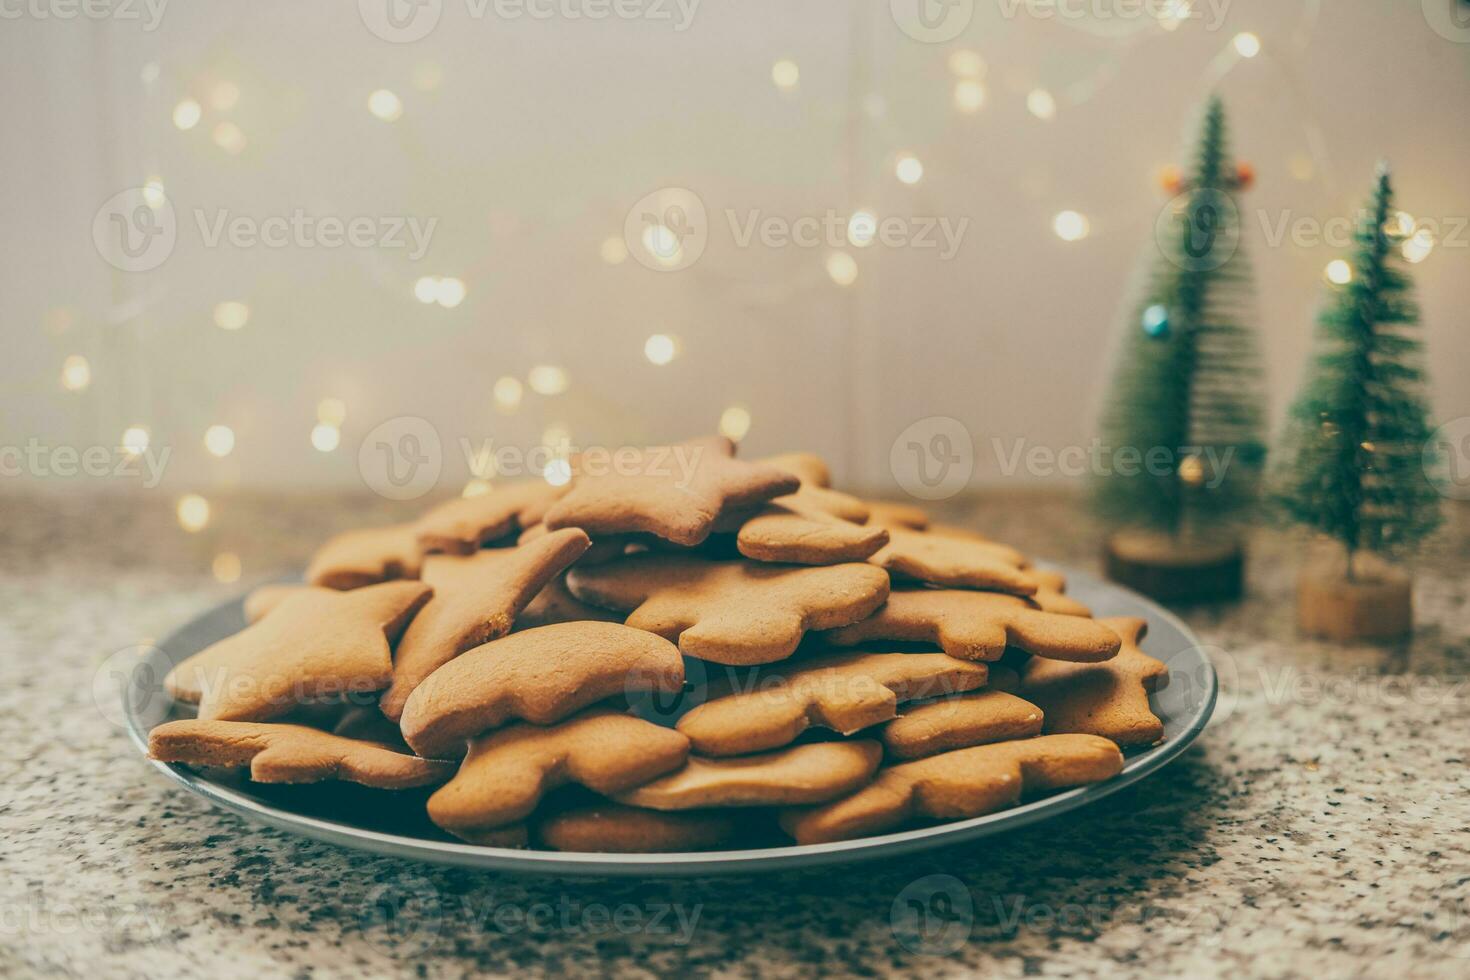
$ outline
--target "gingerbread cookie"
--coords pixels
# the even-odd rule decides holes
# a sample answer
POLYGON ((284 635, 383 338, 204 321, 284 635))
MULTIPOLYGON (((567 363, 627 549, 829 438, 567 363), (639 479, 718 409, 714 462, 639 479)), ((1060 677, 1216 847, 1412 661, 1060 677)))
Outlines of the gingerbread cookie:
POLYGON ((428 800, 428 815, 436 825, 467 840, 487 830, 522 821, 533 812, 544 794, 562 785, 579 784, 606 796, 626 791, 682 766, 688 755, 688 739, 677 732, 616 711, 598 708, 589 710, 551 727, 517 723, 474 739, 457 774, 428 800))
POLYGON ((421 562, 415 528, 410 523, 383 527, 347 531, 331 538, 315 553, 308 566, 305 578, 309 584, 340 590, 350 590, 390 580, 418 578, 421 562))
POLYGON ((539 521, 551 504, 566 492, 567 487, 554 487, 541 480, 528 480, 496 488, 478 495, 450 500, 428 511, 414 524, 418 546, 424 552, 442 552, 464 555, 471 554, 487 543, 500 540, 539 521))
POLYGON ((588 549, 589 541, 584 532, 569 528, 516 548, 482 550, 470 556, 435 555, 424 559, 423 580, 434 587, 435 595, 405 632, 395 654, 392 682, 381 701, 382 709, 390 719, 398 720, 409 695, 432 672, 465 651, 509 632, 516 615, 556 576, 588 549))
POLYGON ((472 830, 463 830, 455 834, 469 843, 483 846, 509 848, 525 848, 529 846, 529 832, 526 824, 514 824, 506 826, 476 831, 472 830))
POLYGON ((1144 653, 1137 643, 1146 634, 1147 622, 1138 618, 1115 618, 1098 621, 1119 635, 1122 645, 1119 654, 1110 660, 1095 664, 1072 664, 1036 659, 1027 664, 1022 676, 1022 694, 1044 709, 1046 733, 1082 733, 1103 736, 1124 746, 1151 745, 1163 737, 1163 724, 1150 708, 1149 694, 1167 685, 1168 673, 1166 665, 1144 653))
POLYGON ((994 590, 1016 595, 1032 595, 1040 586, 1034 575, 1026 570, 1027 561, 1019 551, 1003 545, 898 528, 889 531, 889 543, 870 558, 871 562, 884 568, 895 578, 923 582, 946 587, 994 590))
POLYGON ((579 527, 595 537, 643 531, 684 546, 698 545, 707 538, 722 511, 738 511, 797 490, 799 479, 767 465, 735 461, 731 441, 716 436, 671 446, 614 452, 611 465, 597 474, 579 473, 570 492, 547 510, 545 522, 550 529, 579 527), (619 462, 620 453, 632 454, 619 462))
POLYGON ((318 586, 287 584, 268 584, 257 588, 247 595, 243 603, 243 610, 247 624, 254 624, 289 597, 298 593, 314 591, 324 593, 337 591, 318 586))
POLYGON ((1107 739, 1086 735, 1047 735, 1034 738, 969 747, 881 769, 872 783, 848 797, 814 807, 789 810, 780 815, 781 826, 800 844, 815 844, 885 833, 928 819, 949 820, 973 818, 1015 805, 1026 794, 1099 782, 1120 772, 1124 761, 1118 747, 1107 739))
POLYGON ((513 633, 560 623, 586 621, 613 622, 622 623, 623 616, 582 602, 574 597, 566 588, 564 579, 559 576, 548 583, 514 620, 513 633))
POLYGON ((899 502, 885 501, 868 501, 869 515, 868 523, 883 527, 918 530, 922 531, 929 527, 930 521, 928 514, 919 507, 899 502))
POLYGON ((672 643, 654 634, 613 623, 575 621, 519 632, 477 647, 443 665, 418 685, 406 702, 401 719, 402 734, 414 750, 425 757, 453 757, 462 754, 467 739, 516 719, 547 726, 608 697, 653 691, 671 694, 681 692, 684 678, 683 659, 672 643))
MULTIPOLYGON (((577 561, 582 564, 600 564, 620 557, 630 549, 638 546, 646 551, 645 540, 658 540, 644 535, 614 535, 598 537, 577 561)), ((537 523, 525 529, 518 537, 517 544, 524 546, 542 538, 552 533, 544 523, 537 523)))
POLYGON ((766 457, 758 461, 796 476, 804 487, 831 488, 830 469, 825 461, 815 453, 800 451, 795 451, 766 457))
POLYGON ((874 566, 857 563, 814 567, 777 566, 745 561, 716 562, 685 555, 650 554, 630 556, 608 565, 572 569, 567 578, 568 587, 580 600, 616 610, 631 610, 626 624, 672 639, 686 655, 722 664, 751 665, 783 660, 795 650, 806 630, 824 630, 861 620, 884 602, 888 592, 888 575, 874 566))
POLYGON ((696 752, 714 756, 737 755, 787 745, 810 727, 818 726, 849 734, 896 717, 898 702, 978 689, 987 684, 987 665, 960 661, 945 654, 857 653, 822 656, 788 663, 775 675, 762 674, 757 690, 712 699, 692 709, 679 720, 677 729, 689 737, 696 752))
POLYGON ((967 660, 997 660, 1010 645, 1039 657, 1093 663, 1116 655, 1121 643, 1115 633, 1093 620, 1041 611, 1031 607, 1025 599, 993 593, 925 588, 894 590, 885 605, 869 618, 825 635, 827 641, 843 647, 871 641, 912 641, 938 644, 948 655, 967 660))
POLYGON ((360 741, 377 743, 404 752, 411 751, 398 726, 383 715, 376 705, 350 705, 338 713, 329 727, 332 734, 360 741))
POLYGON ((535 836, 541 846, 562 851, 616 853, 660 853, 702 851, 718 848, 736 836, 740 828, 739 818, 730 812, 718 810, 663 812, 627 806, 609 801, 597 801, 556 811, 536 821, 535 836))
POLYGON ((617 796, 622 803, 658 810, 682 810, 713 807, 785 806, 817 803, 853 793, 870 781, 882 758, 882 746, 871 740, 813 743, 740 758, 712 759, 691 756, 683 768, 617 796))
POLYGON ((1036 608, 1046 612, 1090 618, 1092 614, 1090 607, 1070 596, 1065 594, 1066 583, 1065 576, 1056 572, 1031 568, 1030 573, 1037 583, 1037 591, 1027 597, 1036 608))
POLYGON ((453 773, 454 765, 396 752, 382 745, 358 740, 298 725, 191 719, 169 722, 152 729, 149 738, 149 756, 159 761, 209 767, 249 767, 251 780, 263 783, 310 783, 328 780, 345 780, 380 789, 402 789, 441 783, 453 773))
POLYGON ((761 462, 796 476, 801 483, 796 493, 775 499, 773 503, 797 503, 800 510, 824 513, 853 523, 862 524, 868 521, 870 514, 869 505, 855 496, 831 489, 829 472, 825 462, 812 453, 790 453, 766 458, 761 462))
POLYGON ((433 593, 425 582, 389 582, 345 592, 309 590, 290 596, 260 621, 186 659, 168 674, 164 682, 169 693, 180 700, 199 703, 199 718, 238 721, 265 721, 285 714, 304 701, 338 700, 345 696, 383 690, 392 678, 391 644, 433 593))
POLYGON ((758 561, 818 565, 863 561, 878 552, 889 542, 889 532, 883 528, 854 523, 809 505, 803 491, 772 502, 740 525, 737 536, 737 548, 741 555, 758 561))
POLYGON ((1031 737, 1042 733, 1043 712, 1031 703, 1004 691, 987 689, 959 696, 909 707, 904 714, 883 726, 880 737, 889 756, 906 761, 971 746, 1031 737))

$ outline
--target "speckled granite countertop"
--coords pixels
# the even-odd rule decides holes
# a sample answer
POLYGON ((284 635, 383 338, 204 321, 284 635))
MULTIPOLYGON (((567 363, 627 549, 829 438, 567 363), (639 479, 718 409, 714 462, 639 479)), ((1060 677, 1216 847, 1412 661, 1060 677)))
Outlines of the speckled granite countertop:
MULTIPOLYGON (((1291 618, 1292 548, 1277 535, 1261 535, 1252 554, 1250 600, 1185 616, 1217 653, 1224 689, 1218 722, 1177 763, 1135 788, 1030 830, 900 861, 744 880, 652 882, 525 879, 378 859, 253 826, 190 797, 149 769, 117 726, 109 686, 93 680, 109 653, 151 640, 257 580, 297 567, 316 540, 337 527, 388 516, 373 499, 216 499, 213 526, 191 537, 173 525, 170 500, 62 496, 0 500, 0 651, 6 667, 0 702, 0 974, 7 976, 453 976, 521 973, 781 976, 907 972, 1001 976, 1465 977, 1470 974, 1470 834, 1466 834, 1470 744, 1470 514, 1459 511, 1420 569, 1416 593, 1421 627, 1413 642, 1393 648, 1334 648, 1297 639, 1291 618), (920 938, 893 921, 915 896, 935 908, 947 926, 920 938), (209 576, 213 554, 237 551, 246 569, 241 583, 222 586, 209 576), (404 908, 390 929, 379 910, 404 908)), ((1035 554, 1093 569, 1097 538, 1066 497, 971 501, 946 516, 983 526, 1035 554)))

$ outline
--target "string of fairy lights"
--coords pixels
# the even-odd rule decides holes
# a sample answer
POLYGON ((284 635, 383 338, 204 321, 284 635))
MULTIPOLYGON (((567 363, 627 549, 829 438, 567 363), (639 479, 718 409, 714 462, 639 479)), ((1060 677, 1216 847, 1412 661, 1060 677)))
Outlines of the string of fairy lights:
MULTIPOLYGON (((248 136, 229 115, 245 96, 236 80, 214 77, 174 104, 168 118, 181 135, 203 127, 219 151, 235 157, 248 147, 248 136)), ((982 113, 994 100, 985 59, 971 47, 957 46, 945 52, 951 110, 963 117, 982 113)), ((510 416, 521 410, 527 391, 546 399, 566 393, 573 382, 563 366, 553 363, 532 364, 522 377, 506 374, 494 380, 489 397, 496 412, 510 416)), ((1036 85, 1021 95, 1027 113, 1043 125, 1091 98, 1117 71, 1116 59, 1093 76, 1061 93, 1036 85)), ((618 234, 609 234, 598 244, 598 260, 615 267, 629 261, 631 248, 645 248, 655 262, 678 262, 679 239, 670 230, 654 227, 635 243, 618 234)), ((317 453, 339 451, 349 407, 337 396, 322 396, 305 439, 317 453)), ((462 305, 472 285, 456 275, 422 275, 408 286, 417 302, 450 310, 462 305)), ((1422 263, 1436 248, 1435 231, 1400 211, 1390 229, 1409 263, 1422 263)), ((1213 83, 1238 64, 1260 58, 1267 49, 1257 34, 1243 31, 1230 38, 1206 72, 1213 83)), ((185 532, 198 533, 211 525, 212 513, 208 498, 190 491, 176 499, 176 521, 185 532)), ((824 253, 821 268, 832 285, 844 290, 857 284, 861 268, 852 251, 837 249, 824 253)), ((1080 243, 1091 235, 1092 222, 1085 211, 1067 207, 1051 215, 1050 230, 1062 243, 1080 243)), ((385 87, 368 92, 363 103, 368 114, 387 125, 398 123, 409 110, 402 96, 385 87)), ((96 380, 94 366, 83 354, 66 354, 60 369, 60 385, 65 392, 84 393, 96 380)), ((642 354, 649 364, 662 368, 677 362, 684 350, 677 334, 653 333, 643 341, 642 354)), ((912 151, 895 151, 884 158, 892 179, 909 188, 922 183, 927 165, 912 151)), ((857 252, 874 243, 880 216, 861 206, 850 214, 845 231, 846 243, 857 252)), ((233 332, 248 328, 252 318, 248 302, 225 298, 214 305, 211 318, 216 329, 233 332)), ((229 425, 214 421, 199 434, 202 448, 211 458, 224 459, 237 450, 237 435, 229 425)), ((800 97, 802 73, 797 61, 785 56, 769 65, 770 82, 783 97, 800 97)), ((737 442, 747 436, 753 421, 747 405, 725 406, 718 420, 718 431, 737 442)), ((121 452, 135 457, 147 451, 152 437, 149 423, 140 420, 128 424, 118 436, 121 452)), ((1192 0, 1171 0, 1160 7, 1156 27, 1168 33, 1178 29, 1191 14, 1192 0)), ((467 496, 488 492, 493 488, 493 459, 470 459, 471 477, 462 491, 467 496)), ((242 561, 237 553, 223 550, 212 557, 212 573, 219 582, 235 582, 242 575, 242 561)), ((428 62, 414 70, 410 83, 417 92, 430 92, 442 85, 443 71, 428 62)), ((1354 273, 1349 261, 1335 258, 1324 269, 1324 280, 1336 286, 1351 284, 1354 273)), ((541 433, 544 447, 570 447, 572 434, 563 423, 552 422, 541 433)), ((144 184, 144 200, 155 209, 166 201, 164 179, 155 173, 144 184)), ((565 457, 557 456, 545 467, 542 477, 554 484, 567 482, 571 472, 565 457)), ((1316 17, 1317 0, 1311 0, 1292 47, 1305 47, 1316 17)), ((1294 158, 1289 165, 1294 177, 1307 180, 1316 169, 1311 158, 1294 158)), ((140 73, 144 85, 151 88, 159 81, 159 64, 149 62, 140 73)), ((1321 144, 1314 123, 1308 120, 1309 142, 1321 144)), ((882 112, 869 112, 867 121, 881 125, 882 112)))

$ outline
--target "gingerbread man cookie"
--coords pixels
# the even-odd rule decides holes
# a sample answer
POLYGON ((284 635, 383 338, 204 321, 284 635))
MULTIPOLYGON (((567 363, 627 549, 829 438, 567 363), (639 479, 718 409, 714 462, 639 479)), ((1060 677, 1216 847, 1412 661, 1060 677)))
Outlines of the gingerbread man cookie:
POLYGON ((952 820, 973 818, 1015 805, 1024 794, 1071 787, 1104 780, 1120 772, 1124 761, 1118 747, 1107 739, 1085 735, 1048 735, 961 749, 881 769, 872 783, 848 797, 814 807, 789 810, 780 815, 781 826, 800 844, 815 844, 885 833, 927 819, 952 820))
POLYGON ((1042 733, 1043 713, 1037 706, 1005 691, 988 689, 909 707, 903 715, 885 724, 880 736, 888 755, 898 759, 909 760, 976 745, 1031 737, 1042 733))
POLYGON ((773 662, 790 656, 807 630, 825 630, 864 619, 883 603, 888 593, 888 575, 874 566, 856 563, 813 567, 780 566, 744 561, 711 561, 687 555, 647 554, 630 556, 608 565, 572 569, 567 578, 568 587, 580 600, 615 610, 631 610, 625 624, 672 639, 686 655, 722 664, 749 665, 773 662))
POLYGON ((428 815, 436 825, 467 840, 488 830, 519 822, 530 816, 545 793, 567 784, 577 784, 604 795, 615 795, 683 766, 688 754, 688 739, 677 732, 613 710, 596 708, 549 727, 516 723, 472 740, 459 772, 428 800, 428 815))
POLYGON ((1119 635, 1122 645, 1119 654, 1110 660, 1095 664, 1075 664, 1035 659, 1025 666, 1022 677, 1022 693, 1045 711, 1047 733, 1083 733, 1104 736, 1123 746, 1152 745, 1163 736, 1163 724, 1149 706, 1149 694, 1168 685, 1168 667, 1144 653, 1138 645, 1147 628, 1146 620, 1136 618, 1115 618, 1098 621, 1119 635))
POLYGON ((910 641, 935 643, 951 656, 968 660, 998 660, 1009 644, 1036 656, 1091 663, 1115 656, 1121 644, 1115 632, 1091 619, 1044 612, 1031 607, 1025 599, 993 593, 925 588, 894 590, 885 605, 872 616, 860 622, 824 635, 834 645, 847 646, 873 641, 910 641))
POLYGON ((870 561, 888 570, 894 578, 923 582, 945 587, 994 590, 1016 595, 1031 595, 1037 591, 1040 582, 1027 569, 1027 560, 1019 551, 1004 545, 893 527, 887 546, 873 555, 870 561))
POLYGON ((945 654, 857 653, 821 656, 787 663, 775 674, 761 674, 758 689, 709 700, 686 713, 676 727, 689 737, 696 752, 715 756, 738 755, 787 745, 813 725, 849 734, 896 717, 898 702, 978 689, 987 683, 987 665, 958 660, 945 654))

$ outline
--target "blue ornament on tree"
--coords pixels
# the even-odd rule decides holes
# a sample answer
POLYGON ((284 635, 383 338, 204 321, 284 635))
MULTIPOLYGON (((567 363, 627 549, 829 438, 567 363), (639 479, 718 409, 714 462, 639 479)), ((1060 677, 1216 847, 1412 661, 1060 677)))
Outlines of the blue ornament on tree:
POLYGON ((1142 316, 1142 329, 1147 336, 1156 339, 1165 338, 1169 332, 1169 313, 1167 308, 1159 303, 1146 308, 1142 316))

